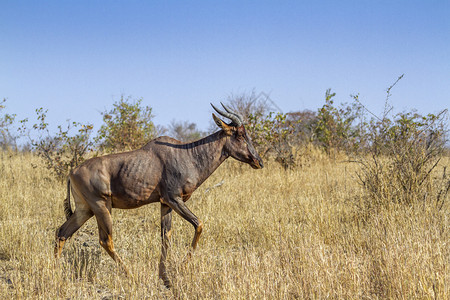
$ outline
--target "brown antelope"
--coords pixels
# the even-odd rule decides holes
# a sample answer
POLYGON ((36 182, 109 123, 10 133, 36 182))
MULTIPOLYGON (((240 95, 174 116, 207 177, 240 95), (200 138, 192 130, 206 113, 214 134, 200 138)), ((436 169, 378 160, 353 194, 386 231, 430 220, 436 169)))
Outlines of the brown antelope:
POLYGON ((161 137, 154 139, 138 150, 89 159, 72 171, 67 182, 67 196, 63 203, 67 220, 56 232, 55 256, 59 258, 65 242, 91 217, 95 215, 98 226, 100 244, 114 260, 128 273, 127 269, 119 256, 114 249, 112 237, 112 223, 111 212, 112 208, 129 209, 136 208, 146 204, 157 202, 161 202, 161 229, 162 247, 159 268, 159 276, 167 287, 171 286, 166 270, 165 264, 171 232, 172 209, 195 227, 195 231, 191 246, 195 250, 204 225, 188 208, 185 203, 196 189, 217 169, 222 162, 230 156, 257 169, 264 167, 262 160, 255 150, 250 139, 245 130, 242 117, 222 104, 224 112, 211 104, 219 114, 231 120, 231 124, 226 124, 213 113, 212 117, 221 130, 207 137, 191 143, 183 143, 169 137, 161 137), (72 211, 70 203, 70 192, 72 192, 76 209, 72 211))

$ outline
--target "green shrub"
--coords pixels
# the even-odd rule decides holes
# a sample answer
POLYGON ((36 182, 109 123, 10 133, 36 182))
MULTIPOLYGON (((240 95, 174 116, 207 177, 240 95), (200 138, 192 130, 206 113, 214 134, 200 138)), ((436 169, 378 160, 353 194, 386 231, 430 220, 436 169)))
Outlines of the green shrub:
POLYGON ((381 203, 391 202, 391 201, 410 204, 420 200, 432 201, 441 206, 448 192, 450 184, 446 168, 437 176, 436 171, 445 149, 446 120, 448 116, 447 109, 435 115, 431 114, 424 116, 409 112, 396 114, 391 118, 386 117, 377 122, 372 120, 369 131, 370 137, 370 144, 367 150, 367 155, 362 156, 358 161, 362 164, 362 168, 358 176, 373 201, 381 203))
POLYGON ((368 194, 368 206, 379 204, 387 204, 391 202, 411 204, 420 200, 435 203, 438 207, 442 207, 444 201, 447 197, 450 186, 450 180, 445 166, 439 171, 439 163, 445 152, 447 139, 448 110, 444 110, 436 114, 430 114, 423 116, 415 112, 393 113, 393 108, 389 103, 390 91, 403 76, 403 74, 387 91, 384 113, 381 117, 374 116, 367 126, 365 139, 367 140, 364 151, 360 151, 358 162, 362 165, 358 177, 368 194))
POLYGON ((7 107, 3 104, 7 101, 4 98, 0 103, 0 149, 5 150, 17 150, 17 145, 16 140, 18 136, 12 132, 12 126, 16 118, 16 114, 10 114, 6 113, 2 114, 2 111, 7 107))
POLYGON ((286 169, 296 167, 296 162, 294 154, 294 139, 295 123, 291 122, 287 122, 287 114, 270 112, 268 115, 256 114, 257 115, 249 114, 247 128, 250 134, 252 140, 259 153, 264 157, 268 157, 271 156, 286 169))
POLYGON ((156 135, 156 130, 152 120, 153 116, 151 107, 148 106, 142 107, 142 98, 131 102, 130 98, 125 98, 121 95, 121 99, 113 104, 113 109, 102 113, 104 123, 101 127, 95 140, 99 146, 99 150, 103 152, 119 152, 133 150, 141 147, 156 135))
MULTIPOLYGON (((32 127, 35 132, 31 135, 28 131, 28 135, 32 150, 39 156, 43 158, 48 169, 52 171, 59 180, 65 180, 70 171, 85 160, 86 154, 92 150, 93 143, 91 137, 93 126, 90 124, 84 124, 77 122, 68 122, 66 127, 59 125, 57 134, 50 134, 49 125, 46 120, 48 110, 39 107, 36 111, 38 123, 35 123, 32 127), (70 133, 75 130, 76 134, 70 133)), ((26 124, 28 120, 22 120, 21 132, 27 132, 26 124)))
MULTIPOLYGON (((331 93, 331 89, 327 89, 325 96, 325 103, 318 111, 316 121, 313 127, 314 136, 313 141, 321 147, 323 147, 329 155, 334 150, 342 150, 348 153, 358 151, 360 147, 364 145, 364 124, 362 123, 363 119, 363 106, 357 101, 350 104, 341 104, 340 107, 335 107, 333 98, 337 95, 335 93, 331 93)), ((359 96, 354 96, 355 101, 359 96)))

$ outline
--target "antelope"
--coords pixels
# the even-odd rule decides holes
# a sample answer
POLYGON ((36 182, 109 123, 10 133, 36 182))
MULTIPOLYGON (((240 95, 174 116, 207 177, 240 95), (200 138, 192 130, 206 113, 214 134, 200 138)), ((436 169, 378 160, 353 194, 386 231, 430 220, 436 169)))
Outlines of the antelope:
POLYGON ((220 130, 200 140, 190 143, 183 143, 175 139, 165 136, 154 139, 138 150, 92 158, 75 168, 67 178, 67 195, 64 201, 64 209, 67 221, 56 231, 55 257, 59 259, 65 242, 91 217, 95 216, 98 225, 99 243, 119 266, 129 275, 128 270, 114 248, 112 236, 112 221, 111 212, 112 208, 131 209, 155 202, 160 202, 161 224, 161 255, 159 265, 159 276, 167 288, 172 287, 166 269, 166 260, 171 234, 172 210, 194 226, 194 234, 189 255, 196 249, 203 227, 202 221, 189 210, 185 203, 196 189, 229 157, 248 164, 255 169, 263 169, 263 163, 244 127, 243 117, 221 103, 225 111, 211 105, 218 114, 232 121, 228 125, 213 113, 212 117, 220 130), (75 203, 75 211, 72 211, 70 200, 71 192, 75 203))

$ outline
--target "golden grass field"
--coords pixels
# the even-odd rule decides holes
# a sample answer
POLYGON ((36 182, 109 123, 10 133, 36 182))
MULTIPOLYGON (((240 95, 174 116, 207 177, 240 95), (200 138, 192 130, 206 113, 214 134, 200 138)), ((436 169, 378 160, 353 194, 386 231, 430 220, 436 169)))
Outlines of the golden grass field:
MULTIPOLYGON (((172 240, 168 261, 168 271, 174 287, 168 291, 158 278, 158 265, 161 245, 159 203, 132 210, 113 210, 115 247, 133 275, 126 278, 98 243, 97 226, 93 217, 67 242, 60 261, 56 262, 53 253, 55 231, 65 220, 63 206, 66 190, 65 183, 57 182, 38 158, 30 154, 16 154, 0 153, 0 299, 320 299, 324 298, 341 299, 450 299, 450 210, 448 198, 440 210, 425 201, 410 205, 390 204, 372 212, 364 207, 364 193, 356 178, 357 164, 345 162, 345 157, 332 159, 316 150, 303 150, 299 168, 286 172, 274 162, 266 162, 266 168, 256 171, 229 158, 195 193, 187 205, 205 224, 197 250, 190 260, 186 259, 194 231, 190 224, 174 213, 172 240)), ((440 172, 450 163, 447 158, 436 170, 440 172)))

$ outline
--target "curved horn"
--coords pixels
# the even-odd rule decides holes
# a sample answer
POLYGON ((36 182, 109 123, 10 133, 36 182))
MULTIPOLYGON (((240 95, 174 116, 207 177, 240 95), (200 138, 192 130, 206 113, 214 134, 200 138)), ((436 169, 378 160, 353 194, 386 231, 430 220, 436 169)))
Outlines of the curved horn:
POLYGON ((242 125, 242 121, 240 117, 236 114, 232 112, 222 104, 226 110, 227 112, 224 111, 215 107, 212 103, 210 103, 211 105, 214 109, 218 113, 224 117, 228 118, 229 119, 238 126, 240 126, 242 125))
POLYGON ((240 122, 240 125, 239 126, 243 124, 244 123, 243 118, 241 115, 235 112, 234 112, 226 106, 221 102, 221 104, 225 110, 229 113, 230 113, 238 118, 240 122))

